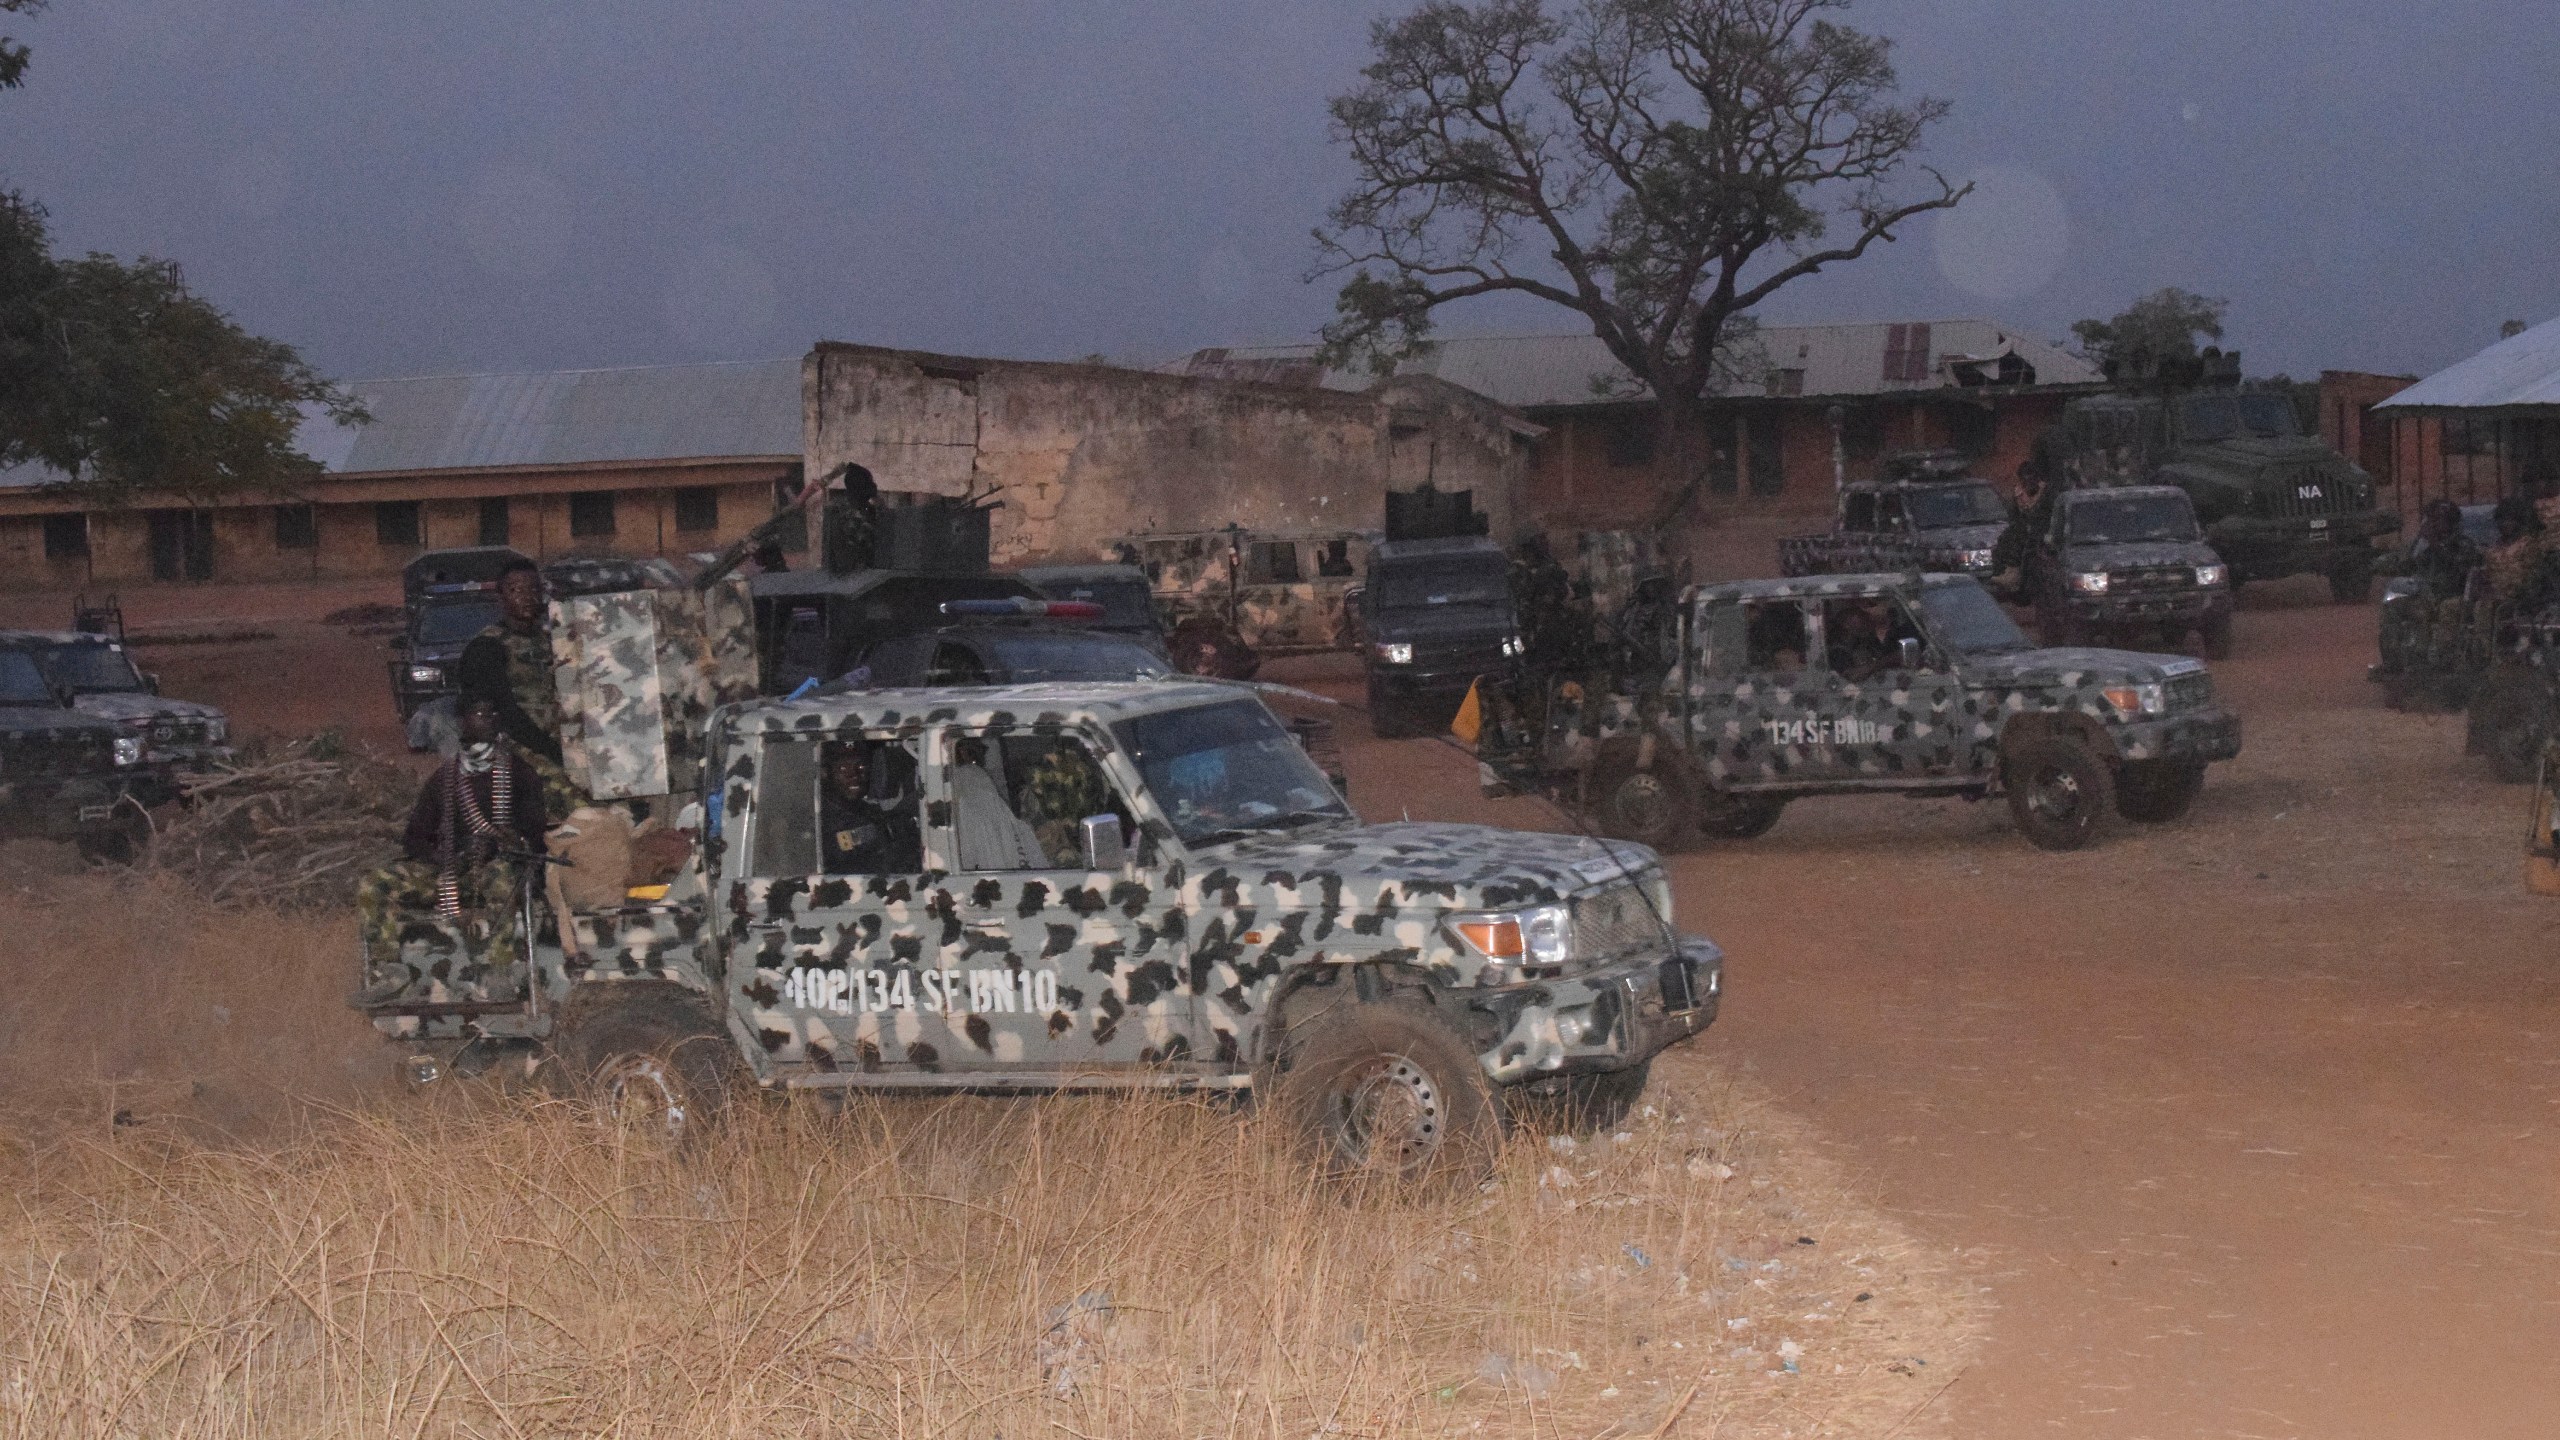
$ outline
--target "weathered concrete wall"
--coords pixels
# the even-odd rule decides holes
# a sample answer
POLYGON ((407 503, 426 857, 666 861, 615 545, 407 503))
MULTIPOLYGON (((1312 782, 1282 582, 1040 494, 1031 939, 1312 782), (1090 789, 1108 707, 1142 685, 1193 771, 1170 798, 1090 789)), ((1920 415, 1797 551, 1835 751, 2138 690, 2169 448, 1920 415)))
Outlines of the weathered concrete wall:
POLYGON ((1266 531, 1376 530, 1383 525, 1385 492, 1431 481, 1443 489, 1472 489, 1498 535, 1508 536, 1525 455, 1516 420, 1486 402, 1435 382, 1401 382, 1364 394, 1192 378, 1100 366, 976 360, 826 343, 803 362, 806 472, 817 477, 849 461, 867 467, 882 491, 991 496, 1004 502, 991 519, 997 563, 1094 559, 1117 537, 1144 532, 1205 530, 1235 524, 1266 531))

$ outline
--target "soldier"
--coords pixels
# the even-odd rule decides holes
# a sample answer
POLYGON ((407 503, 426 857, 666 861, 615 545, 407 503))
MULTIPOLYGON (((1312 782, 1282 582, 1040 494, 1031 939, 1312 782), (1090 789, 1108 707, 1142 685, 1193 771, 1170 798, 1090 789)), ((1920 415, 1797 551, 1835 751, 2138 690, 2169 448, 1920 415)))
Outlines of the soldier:
POLYGON ((2448 499, 2429 501, 2422 514, 2420 532, 2406 553, 2403 571, 2418 582, 2419 592, 2405 602, 2384 607, 2380 674, 2400 673, 2411 664, 2449 663, 2460 644, 2465 597, 2470 576, 2480 563, 2480 549, 2461 533, 2459 508, 2448 499))
POLYGON ((1827 628, 1832 631, 1826 653, 1830 667, 1835 674, 1850 681, 1862 681, 1892 664, 1893 654, 1886 637, 1887 622, 1878 601, 1851 601, 1835 606, 1827 618, 1827 628))
POLYGON ((414 806, 404 834, 402 857, 362 880, 355 898, 365 937, 370 984, 349 999, 359 1007, 385 1003, 413 987, 420 977, 400 960, 399 936, 405 913, 432 913, 452 922, 476 921, 488 933, 484 964, 501 975, 522 960, 516 917, 523 875, 507 852, 540 852, 545 824, 542 784, 523 756, 503 733, 499 705, 488 695, 466 696, 457 707, 462 748, 429 776, 414 806))
POLYGON ((1662 680, 1676 660, 1678 615, 1670 576, 1659 567, 1649 566, 1638 573, 1628 602, 1616 620, 1614 637, 1620 656, 1620 675, 1639 687, 1662 680))
POLYGON ((822 867, 826 874, 912 874, 922 871, 920 832, 911 796, 906 803, 875 798, 871 791, 871 765, 866 746, 859 742, 833 742, 824 747, 819 815, 822 867))
POLYGON ((1061 743, 1051 749, 1024 783, 1022 811, 1052 863, 1065 869, 1082 866, 1081 819, 1112 811, 1109 789, 1090 758, 1076 745, 1061 743))
POLYGON ((557 684, 542 576, 532 561, 519 559, 506 564, 497 581, 502 618, 468 643, 457 662, 456 679, 462 702, 484 697, 495 705, 501 728, 521 758, 536 771, 549 811, 561 815, 590 802, 570 781, 562 765, 557 684))
POLYGON ((2029 588, 2026 571, 2036 549, 2037 539, 2050 520, 2054 492, 2042 463, 2032 457, 2017 466, 2017 491, 2012 503, 2012 518, 1995 542, 1993 556, 1994 588, 2015 591, 2029 588), (2014 571, 2015 579, 2002 584, 2014 571))

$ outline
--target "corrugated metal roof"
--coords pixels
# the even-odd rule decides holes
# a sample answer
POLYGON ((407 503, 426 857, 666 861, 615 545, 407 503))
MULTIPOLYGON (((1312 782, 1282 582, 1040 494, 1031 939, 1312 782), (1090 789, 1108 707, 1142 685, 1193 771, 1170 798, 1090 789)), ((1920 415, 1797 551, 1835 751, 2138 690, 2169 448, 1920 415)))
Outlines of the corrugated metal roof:
MULTIPOLYGON (((2056 346, 1994 321, 1962 320, 1764 327, 1739 350, 1734 362, 1735 377, 1722 393, 1735 397, 1769 394, 1770 372, 1802 371, 1800 392, 1789 382, 1784 393, 1808 396, 1859 396, 1954 387, 1947 361, 2014 355, 2032 367, 2038 385, 2098 383, 2103 378, 2094 365, 2056 346), (1888 362, 1897 330, 1909 346, 1914 325, 1927 326, 1925 364, 1888 379, 1888 362)), ((1641 395, 1630 376, 1591 334, 1444 336, 1430 354, 1403 367, 1403 373, 1426 373, 1518 409, 1576 405, 1641 395)), ((1314 345, 1226 347, 1196 352, 1161 368, 1174 373, 1304 383, 1313 372, 1314 345)), ((1371 378, 1355 372, 1332 371, 1318 382, 1330 389, 1365 390, 1371 378)))
MULTIPOLYGON (((407 377, 349 382, 374 418, 359 427, 340 426, 313 407, 297 434, 297 447, 335 474, 615 462, 798 456, 802 452, 800 360, 781 360, 532 373, 407 377)), ((21 488, 59 482, 61 474, 40 463, 0 468, 0 488, 21 488)))
POLYGON ((2389 397, 2374 409, 2491 409, 2530 406, 2560 406, 2560 319, 2554 319, 2506 339, 2389 397))

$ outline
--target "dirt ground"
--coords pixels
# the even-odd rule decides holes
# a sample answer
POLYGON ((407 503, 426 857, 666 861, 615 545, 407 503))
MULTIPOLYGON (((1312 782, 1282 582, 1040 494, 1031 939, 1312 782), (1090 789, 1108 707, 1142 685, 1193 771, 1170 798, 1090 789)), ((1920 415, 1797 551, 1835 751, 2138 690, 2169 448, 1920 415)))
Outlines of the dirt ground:
MULTIPOLYGON (((2214 669, 2248 726, 2244 756, 2216 769, 2189 819, 2059 857, 2026 846, 1999 805, 1842 799, 1798 804, 1768 837, 1673 859, 1681 918, 1730 952, 1729 1000, 1712 1035, 1667 1063, 1680 1074, 1730 1066, 1767 1086, 1912 1231, 1970 1255, 1995 1307, 1979 1357, 1936 1398, 1930 1420, 1964 1436, 2293 1437, 2547 1435, 2560 1403, 2560 990, 2548 949, 2560 907, 2525 895, 2518 880, 2526 796, 2460 756, 2460 719, 2390 714, 2362 675, 2374 634, 2370 607, 2330 607, 2318 586, 2293 581, 2245 595, 2236 657, 2214 669)), ((135 625, 254 618, 273 641, 142 648, 170 692, 227 705, 247 730, 343 727, 354 738, 396 744, 377 638, 354 638, 317 620, 384 587, 280 588, 129 595, 135 625)), ((1438 741, 1370 741, 1346 725, 1353 796, 1366 814, 1560 827, 1535 801, 1479 799, 1469 758, 1438 741)), ((1356 697, 1356 672, 1323 661, 1279 668, 1318 688, 1356 697)), ((0 623, 60 623, 58 601, 0 600, 0 623)))

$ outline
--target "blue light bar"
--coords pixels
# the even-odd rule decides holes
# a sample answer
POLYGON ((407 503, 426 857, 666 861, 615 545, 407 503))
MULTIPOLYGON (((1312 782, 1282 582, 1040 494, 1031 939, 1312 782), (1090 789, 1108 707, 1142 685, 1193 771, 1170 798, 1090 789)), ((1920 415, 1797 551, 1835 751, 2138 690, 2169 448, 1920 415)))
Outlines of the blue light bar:
POLYGON ((1104 614, 1101 606, 1090 602, 1045 600, 1029 597, 993 597, 943 601, 939 607, 941 614, 955 618, 978 617, 1033 617, 1063 619, 1098 619, 1104 614))

